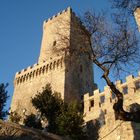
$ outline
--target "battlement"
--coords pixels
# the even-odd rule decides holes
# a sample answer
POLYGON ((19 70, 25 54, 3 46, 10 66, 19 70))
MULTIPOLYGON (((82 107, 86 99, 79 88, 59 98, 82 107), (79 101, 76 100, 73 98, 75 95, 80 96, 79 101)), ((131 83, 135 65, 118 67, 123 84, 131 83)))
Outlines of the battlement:
POLYGON ((54 15, 46 20, 45 19, 44 23, 48 22, 61 15, 64 13, 68 12, 69 11, 73 13, 75 12, 72 12, 72 11, 71 7, 69 7, 60 12, 55 15, 54 15))
POLYGON ((25 69, 22 70, 16 73, 14 83, 14 85, 18 85, 32 79, 33 78, 37 77, 41 75, 52 71, 56 69, 64 67, 63 66, 64 58, 62 57, 59 58, 49 62, 46 62, 39 64, 38 63, 33 65, 34 66, 30 66, 25 69))
MULTIPOLYGON (((105 112, 105 113, 109 112, 113 112, 113 105, 116 101, 115 93, 114 95, 108 86, 105 86, 103 92, 99 92, 101 91, 98 89, 94 91, 92 96, 91 97, 88 93, 84 95, 84 111, 86 115, 87 113, 88 118, 87 120, 91 119, 90 118, 89 116, 92 114, 92 116, 91 118, 94 119, 99 117, 99 113, 101 110, 105 112), (94 117, 93 116, 93 111, 94 113, 94 117)), ((132 102, 136 102, 135 98, 138 99, 137 95, 138 96, 139 96, 138 94, 140 91, 140 71, 137 77, 135 77, 132 75, 126 77, 126 82, 122 83, 122 81, 120 80, 115 82, 115 84, 120 91, 124 94, 124 98, 125 106, 129 105, 131 101, 132 102)))
POLYGON ((76 12, 73 12, 71 7, 69 7, 60 12, 55 15, 54 15, 46 20, 45 20, 43 24, 43 29, 45 25, 45 24, 51 21, 53 21, 53 20, 61 15, 62 15, 67 12, 71 12, 69 13, 74 17, 75 17, 76 20, 80 25, 83 30, 86 31, 87 34, 90 35, 89 32, 80 19, 75 13, 76 12))

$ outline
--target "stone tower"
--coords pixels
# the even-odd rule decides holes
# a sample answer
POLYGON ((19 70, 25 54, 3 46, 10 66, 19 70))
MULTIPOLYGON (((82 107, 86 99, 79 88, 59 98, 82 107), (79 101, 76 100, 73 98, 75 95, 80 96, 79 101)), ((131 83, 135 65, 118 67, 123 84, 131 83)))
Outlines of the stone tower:
POLYGON ((14 93, 11 108, 12 111, 16 111, 22 113, 26 109, 28 113, 34 112, 31 102, 31 98, 39 91, 48 83, 51 83, 52 89, 56 91, 61 93, 61 96, 64 101, 69 102, 76 99, 80 101, 85 93, 89 93, 92 94, 93 88, 93 67, 92 62, 90 58, 91 54, 90 35, 80 21, 78 17, 72 12, 71 8, 67 8, 67 9, 61 12, 44 22, 43 27, 43 34, 41 48, 38 63, 25 69, 21 71, 16 73, 14 83, 14 93))
POLYGON ((138 26, 139 32, 140 30, 140 7, 136 9, 134 13, 135 18, 138 26))

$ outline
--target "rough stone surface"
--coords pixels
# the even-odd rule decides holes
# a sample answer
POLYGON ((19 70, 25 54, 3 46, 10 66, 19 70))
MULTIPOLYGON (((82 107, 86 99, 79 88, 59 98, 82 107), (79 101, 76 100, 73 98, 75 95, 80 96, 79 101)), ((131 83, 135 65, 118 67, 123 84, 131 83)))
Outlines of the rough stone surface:
POLYGON ((69 140, 71 139, 62 137, 49 133, 43 132, 43 131, 31 128, 26 128, 28 127, 21 126, 17 124, 9 122, 4 122, 0 120, 0 140, 69 140))
MULTIPOLYGON (((102 93, 101 91, 100 93, 99 89, 95 90, 93 96, 89 96, 89 94, 85 94, 84 97, 84 110, 85 118, 84 118, 86 123, 90 122, 93 120, 98 120, 100 125, 101 129, 99 129, 99 139, 110 140, 128 140, 126 139, 133 140, 139 140, 140 138, 140 123, 127 122, 116 120, 115 117, 113 108, 113 104, 114 104, 116 100, 114 95, 113 97, 110 89, 107 85, 102 93), (92 106, 91 102, 95 102, 94 103, 92 106)), ((127 77, 126 76, 126 81, 127 82, 123 83, 120 81, 116 81, 116 85, 118 89, 124 93, 124 109, 128 111, 133 108, 133 110, 138 109, 140 109, 140 72, 139 75, 136 77, 135 77, 131 75, 127 77)))

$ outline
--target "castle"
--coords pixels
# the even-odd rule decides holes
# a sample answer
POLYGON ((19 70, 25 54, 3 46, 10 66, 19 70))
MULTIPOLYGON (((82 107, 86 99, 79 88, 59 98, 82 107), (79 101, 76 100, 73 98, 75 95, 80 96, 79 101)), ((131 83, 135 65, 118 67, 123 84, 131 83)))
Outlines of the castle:
MULTIPOLYGON (((35 111, 31 103, 31 98, 35 96, 47 83, 51 84, 53 90, 60 92, 63 100, 67 102, 74 100, 83 101, 84 105, 85 123, 90 126, 95 123, 96 119, 100 122, 99 139, 110 140, 123 140, 128 139, 130 140, 140 138, 140 134, 138 133, 140 130, 140 124, 129 122, 123 122, 119 120, 116 120, 112 106, 115 101, 115 96, 111 92, 108 86, 105 87, 103 92, 100 93, 99 89, 95 90, 95 86, 93 78, 93 68, 92 61, 89 59, 91 54, 90 35, 86 29, 82 24, 71 8, 67 8, 67 9, 56 15, 44 22, 43 27, 43 34, 41 48, 38 63, 31 66, 16 73, 14 81, 14 93, 11 108, 12 111, 16 111, 21 114, 26 110, 26 113, 29 114, 35 111), (83 54, 83 49, 85 50, 83 54)), ((126 78, 126 82, 117 81, 116 84, 117 88, 121 90, 124 94, 124 106, 126 110, 130 110, 131 106, 128 105, 134 105, 140 103, 140 72, 139 76, 135 78, 131 75, 126 78)))
POLYGON ((93 72, 92 61, 89 56, 91 55, 90 36, 88 32, 82 24, 79 19, 71 9, 72 8, 68 8, 49 19, 43 23, 43 34, 41 47, 40 54, 38 61, 38 63, 25 69, 21 71, 16 73, 14 83, 14 92, 11 109, 15 110, 21 114, 25 108, 29 114, 34 111, 34 109, 30 101, 33 96, 44 87, 47 83, 51 84, 53 90, 61 93, 61 97, 64 101, 68 102, 72 100, 76 100, 81 101, 85 93, 89 93, 92 94, 93 88, 93 72), (82 53, 84 48, 87 53, 82 53))

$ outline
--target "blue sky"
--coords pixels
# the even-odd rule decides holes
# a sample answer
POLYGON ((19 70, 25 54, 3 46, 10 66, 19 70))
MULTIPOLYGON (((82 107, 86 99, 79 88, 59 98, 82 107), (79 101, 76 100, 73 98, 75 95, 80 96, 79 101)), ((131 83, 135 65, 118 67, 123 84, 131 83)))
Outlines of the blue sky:
MULTIPOLYGON (((9 83, 9 87, 7 89, 10 96, 9 101, 8 99, 7 109, 10 105, 10 104, 13 92, 13 81, 15 73, 37 62, 40 50, 41 41, 42 35, 42 27, 43 21, 47 19, 57 13, 70 6, 72 7, 73 11, 75 11, 77 15, 81 15, 87 10, 91 10, 93 9, 97 11, 104 9, 108 9, 109 5, 108 1, 106 0, 49 0, 0 0, 0 83, 4 82, 4 83, 8 82, 9 83)), ((94 78, 97 83, 99 83, 100 79, 100 73, 96 67, 95 72, 95 78, 94 78)), ((98 86, 102 87, 106 84, 102 81, 98 86)))

